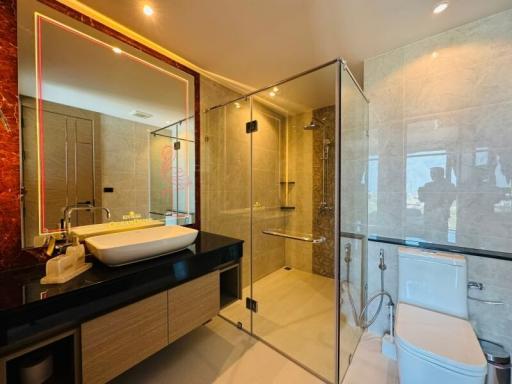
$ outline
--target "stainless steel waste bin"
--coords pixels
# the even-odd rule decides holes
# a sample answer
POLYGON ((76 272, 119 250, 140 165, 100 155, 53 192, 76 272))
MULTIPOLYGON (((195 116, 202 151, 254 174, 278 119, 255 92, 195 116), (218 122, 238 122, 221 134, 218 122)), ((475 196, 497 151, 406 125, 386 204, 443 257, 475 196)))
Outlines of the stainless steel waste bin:
POLYGON ((488 370, 486 384, 511 384, 511 367, 510 354, 506 351, 505 351, 501 345, 485 340, 480 340, 480 344, 488 362, 488 370))

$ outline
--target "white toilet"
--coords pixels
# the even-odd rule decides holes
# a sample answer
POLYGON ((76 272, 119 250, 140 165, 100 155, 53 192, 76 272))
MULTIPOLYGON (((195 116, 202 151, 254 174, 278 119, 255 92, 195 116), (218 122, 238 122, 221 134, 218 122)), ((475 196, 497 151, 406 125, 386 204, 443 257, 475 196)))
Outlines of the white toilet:
POLYGON ((471 325, 468 321, 467 294, 467 270, 465 257, 460 255, 409 248, 399 248, 399 301, 397 309, 395 338, 397 350, 400 384, 484 384, 488 364, 471 325))

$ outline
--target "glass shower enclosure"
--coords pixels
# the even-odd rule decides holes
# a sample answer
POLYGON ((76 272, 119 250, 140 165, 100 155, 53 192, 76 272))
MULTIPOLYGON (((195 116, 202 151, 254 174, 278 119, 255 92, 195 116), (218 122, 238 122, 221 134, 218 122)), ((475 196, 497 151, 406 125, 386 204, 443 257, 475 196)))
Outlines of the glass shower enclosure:
POLYGON ((324 380, 338 383, 343 378, 362 334, 357 315, 365 301, 367 212, 368 102, 343 60, 337 59, 261 90, 208 109, 204 114, 202 152, 202 172, 203 230, 243 239, 244 247, 241 276, 242 296, 238 300, 223 302, 222 317, 245 330, 324 380))

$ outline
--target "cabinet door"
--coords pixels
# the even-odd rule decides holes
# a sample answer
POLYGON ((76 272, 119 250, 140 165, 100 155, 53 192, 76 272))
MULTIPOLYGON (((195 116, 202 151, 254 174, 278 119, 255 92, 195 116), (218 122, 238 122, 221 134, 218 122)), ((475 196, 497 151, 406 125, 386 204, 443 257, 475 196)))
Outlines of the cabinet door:
POLYGON ((179 286, 168 291, 169 309, 169 342, 172 342, 205 323, 216 315, 220 309, 220 296, 219 273, 220 272, 216 271, 179 286))
POLYGON ((163 348, 168 344, 167 292, 165 291, 82 324, 81 330, 82 348, 82 367, 83 383, 104 383, 112 379, 148 357, 163 348))

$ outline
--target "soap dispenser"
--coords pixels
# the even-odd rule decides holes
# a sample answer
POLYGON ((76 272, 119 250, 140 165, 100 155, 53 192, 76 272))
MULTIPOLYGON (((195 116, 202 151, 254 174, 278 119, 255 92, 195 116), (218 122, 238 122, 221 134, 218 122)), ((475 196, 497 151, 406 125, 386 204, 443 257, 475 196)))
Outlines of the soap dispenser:
POLYGON ((85 248, 83 244, 80 244, 79 239, 78 237, 74 237, 72 243, 72 245, 67 248, 66 251, 66 257, 72 257, 74 260, 76 265, 79 265, 85 263, 85 248))
POLYGON ((67 248, 65 255, 57 256, 48 260, 46 264, 46 276, 41 279, 41 284, 57 284, 64 283, 68 281, 91 268, 92 264, 90 263, 85 263, 85 248, 83 244, 80 244, 78 237, 73 238, 72 245, 67 248))

